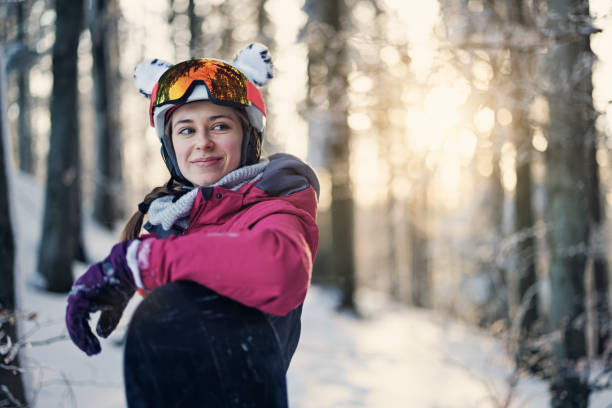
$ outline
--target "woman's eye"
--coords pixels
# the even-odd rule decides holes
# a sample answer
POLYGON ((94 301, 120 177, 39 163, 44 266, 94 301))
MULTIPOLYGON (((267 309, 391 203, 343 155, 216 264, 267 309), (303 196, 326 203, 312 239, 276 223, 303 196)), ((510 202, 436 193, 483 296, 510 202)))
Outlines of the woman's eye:
POLYGON ((188 135, 194 132, 193 129, 189 128, 184 128, 179 130, 178 134, 184 135, 188 135))
POLYGON ((212 129, 216 131, 221 131, 229 129, 229 127, 227 124, 223 123, 217 123, 212 126, 212 129))

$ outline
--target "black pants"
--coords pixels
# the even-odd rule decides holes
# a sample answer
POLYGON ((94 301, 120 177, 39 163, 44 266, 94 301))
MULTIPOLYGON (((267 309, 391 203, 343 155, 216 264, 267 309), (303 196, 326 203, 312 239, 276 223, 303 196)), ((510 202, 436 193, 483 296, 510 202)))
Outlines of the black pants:
POLYGON ((174 407, 265 408, 284 408, 288 407, 284 364, 276 333, 262 312, 245 306, 192 282, 174 282, 161 287, 145 297, 134 313, 128 329, 124 358, 124 372, 127 402, 130 408, 174 407))

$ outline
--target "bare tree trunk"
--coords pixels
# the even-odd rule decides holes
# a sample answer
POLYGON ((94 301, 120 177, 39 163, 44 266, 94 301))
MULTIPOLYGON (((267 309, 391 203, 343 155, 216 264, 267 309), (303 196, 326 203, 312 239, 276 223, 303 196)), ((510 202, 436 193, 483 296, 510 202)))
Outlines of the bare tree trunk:
MULTIPOLYGON (((487 245, 491 245, 495 248, 492 259, 486 259, 479 272, 485 276, 490 275, 489 279, 491 283, 485 306, 486 310, 480 313, 480 326, 487 327, 502 319, 509 319, 508 288, 505 269, 497 264, 496 257, 500 250, 500 238, 503 233, 503 223, 505 192, 502 182, 502 176, 499 164, 501 160, 501 153, 499 148, 495 145, 493 155, 493 167, 491 175, 487 179, 487 200, 482 204, 486 205, 482 210, 486 216, 487 227, 489 231, 486 235, 487 245)), ((499 126, 496 122, 492 133, 499 139, 501 131, 499 126)), ((499 102, 495 99, 491 105, 496 111, 499 107, 499 102)), ((499 72, 496 72, 495 76, 499 79, 499 72)))
POLYGON ((597 162, 598 139, 593 120, 589 135, 585 134, 587 149, 587 161, 589 186, 588 196, 591 227, 591 243, 593 262, 593 278, 592 283, 593 287, 595 326, 595 353, 602 356, 610 346, 610 323, 612 318, 610 313, 609 298, 608 262, 606 256, 605 241, 601 235, 605 220, 605 207, 601 204, 602 196, 600 186, 599 166, 597 162))
MULTIPOLYGON (((32 147, 32 135, 30 121, 30 103, 29 76, 30 66, 21 66, 17 73, 18 101, 19 110, 18 125, 18 129, 19 167, 21 171, 30 174, 34 174, 34 167, 32 147)), ((27 30, 27 13, 28 11, 26 2, 19 2, 17 5, 17 41, 24 47, 28 45, 27 30)))
MULTIPOLYGON (((379 60, 369 61, 365 68, 367 75, 373 77, 375 83, 374 88, 378 90, 375 104, 372 108, 374 119, 374 127, 373 131, 376 135, 379 152, 377 159, 379 163, 386 163, 389 170, 389 177, 385 187, 387 194, 383 209, 383 218, 382 223, 384 230, 382 234, 387 235, 387 243, 386 248, 381 257, 381 264, 386 265, 389 281, 388 291, 394 299, 401 300, 402 286, 398 262, 398 243, 396 238, 398 234, 398 221, 396 215, 396 210, 401 203, 396 197, 393 190, 393 184, 397 176, 397 166, 391 158, 397 145, 395 141, 397 131, 389 121, 388 111, 394 107, 394 102, 401 98, 402 90, 397 77, 392 75, 387 69, 381 69, 379 60)), ((388 21, 384 12, 374 3, 375 8, 374 35, 382 42, 386 40, 388 21)), ((407 53, 398 45, 398 51, 403 52, 403 58, 409 60, 407 53)), ((403 129, 399 131, 403 134, 407 131, 403 129)))
POLYGON ((522 119, 516 111, 514 115, 517 131, 523 137, 516 141, 517 156, 516 165, 516 171, 517 181, 514 200, 515 210, 515 233, 522 235, 516 247, 517 267, 519 275, 518 293, 520 302, 525 308, 525 312, 522 318, 520 326, 524 336, 528 336, 538 319, 537 300, 536 249, 535 237, 533 233, 534 219, 532 204, 532 184, 530 159, 525 157, 527 152, 531 150, 530 129, 521 124, 522 119))
MULTIPOLYGON (((457 65, 471 81, 473 89, 471 103, 465 105, 475 107, 484 106, 490 108, 494 113, 506 107, 505 92, 508 87, 508 79, 504 69, 506 44, 499 39, 506 37, 505 22, 499 11, 513 6, 509 3, 502 0, 489 0, 482 3, 483 11, 475 12, 470 9, 468 2, 451 0, 440 0, 443 16, 450 41, 457 44, 460 50, 469 53, 470 59, 467 65, 457 53, 457 65), (472 62, 484 59, 490 67, 492 76, 486 93, 479 90, 471 66, 472 62), (490 34, 496 30, 501 36, 489 44, 490 34)), ((485 246, 493 249, 488 256, 477 258, 476 265, 478 278, 487 282, 486 295, 482 300, 477 310, 478 325, 489 328, 492 324, 502 321, 509 327, 509 292, 506 266, 500 265, 497 261, 502 245, 505 194, 500 167, 501 155, 501 147, 507 140, 507 131, 495 120, 491 132, 492 145, 489 141, 484 142, 483 148, 491 152, 493 156, 491 174, 485 177, 486 183, 482 188, 483 198, 478 205, 478 222, 473 225, 472 234, 481 247, 485 246)))
POLYGON ((553 36, 548 48, 547 71, 549 77, 548 100, 549 108, 548 149, 546 153, 549 229, 548 234, 551 256, 550 270, 551 292, 551 322, 553 329, 560 332, 560 340, 554 343, 554 371, 551 381, 552 407, 588 407, 590 390, 579 368, 580 361, 587 353, 585 330, 586 323, 584 275, 587 257, 586 250, 589 240, 588 199, 588 168, 585 135, 592 133, 594 117, 592 102, 591 66, 592 54, 590 50, 588 37, 576 30, 580 22, 587 24, 589 13, 588 0, 549 0, 549 28, 553 36))
POLYGON ((224 22, 221 36, 220 55, 231 57, 236 51, 235 46, 235 42, 233 38, 233 32, 236 25, 235 18, 234 20, 233 6, 231 1, 226 0, 217 7, 219 13, 224 22))
POLYGON ((397 202, 393 193, 392 189, 393 175, 387 185, 388 195, 385 207, 385 227, 388 240, 388 250, 386 254, 386 258, 388 266, 390 282, 389 292, 394 299, 399 300, 401 299, 401 283, 400 274, 398 269, 396 243, 396 229, 397 227, 395 213, 397 202))
POLYGON ((516 150, 516 185, 514 199, 514 233, 519 237, 515 250, 516 269, 518 273, 519 325, 519 335, 516 353, 517 364, 535 373, 541 369, 539 365, 542 354, 541 348, 535 340, 542 332, 538 329, 543 326, 538 309, 538 299, 537 252, 532 192, 533 187, 532 174, 533 147, 531 142, 532 136, 531 127, 528 118, 528 108, 530 99, 522 90, 528 80, 526 68, 533 62, 534 56, 531 51, 519 52, 511 50, 512 75, 514 85, 512 113, 514 132, 514 142, 516 150))
MULTIPOLYGON (((348 114, 348 106, 347 53, 345 41, 341 41, 336 50, 332 48, 327 52, 335 54, 335 58, 329 59, 328 93, 331 115, 330 138, 328 148, 330 155, 330 161, 329 166, 332 185, 331 191, 332 235, 334 268, 340 276, 342 296, 339 308, 355 312, 357 308, 354 297, 357 284, 354 260, 354 204, 350 174, 350 131, 347 120, 348 114)), ((342 37, 341 21, 345 13, 343 0, 335 0, 332 14, 334 18, 335 30, 334 41, 342 37)))
MULTIPOLYGON (((167 23, 170 28, 170 40, 173 45, 176 45, 176 29, 174 26, 174 22, 177 15, 175 8, 175 0, 168 0, 169 5, 169 9, 167 19, 167 23)), ((173 56, 175 64, 177 61, 177 49, 175 46, 173 56)))
POLYGON ((512 73, 514 85, 513 105, 512 114, 515 132, 516 162, 516 186, 514 199, 515 215, 515 232, 521 236, 516 248, 517 262, 517 267, 519 275, 518 293, 521 304, 526 308, 520 324, 523 338, 528 337, 538 319, 538 309, 536 258, 536 242, 533 230, 535 223, 532 201, 532 186, 531 165, 533 148, 531 142, 532 134, 528 118, 528 103, 521 88, 525 82, 524 73, 533 56, 529 54, 519 53, 512 51, 512 73))
MULTIPOLYGON (((0 185, 0 259, 3 259, 0 263, 0 342, 5 343, 5 337, 9 338, 14 342, 17 338, 17 329, 16 320, 12 319, 3 320, 9 315, 15 312, 16 307, 15 288, 15 249, 10 212, 10 208, 7 167, 8 163, 8 153, 4 150, 9 146, 4 144, 8 140, 6 113, 7 106, 6 99, 6 87, 4 65, 4 51, 0 44, 0 185)), ((25 406, 25 393, 20 372, 16 370, 0 368, 0 387, 5 386, 7 390, 0 388, 0 404, 5 407, 5 401, 9 406, 16 405, 18 401, 25 406)), ((18 357, 9 364, 18 368, 20 363, 18 357)))
POLYGON ((269 15, 265 8, 267 0, 257 0, 257 28, 258 26, 257 41, 258 41, 268 46, 269 49, 272 49, 274 45, 274 30, 273 24, 270 19, 269 15))
POLYGON ((96 131, 97 159, 98 173, 95 178, 96 186, 94 201, 94 216, 101 224, 111 228, 113 223, 121 216, 122 204, 120 200, 121 195, 122 169, 121 141, 119 111, 121 101, 119 91, 120 75, 118 68, 120 61, 118 23, 120 10, 116 0, 93 0, 93 12, 92 40, 94 92, 94 102, 96 107, 97 127, 96 131))
MULTIPOLYGON (((343 33, 343 24, 346 14, 346 7, 343 0, 307 0, 304 7, 309 17, 309 61, 308 65, 309 83, 309 100, 318 122, 324 125, 316 130, 326 132, 326 163, 331 176, 331 195, 332 243, 333 269, 338 274, 342 295, 339 308, 356 311, 355 298, 356 278, 354 262, 354 207, 349 168, 349 148, 350 130, 347 123, 348 109, 348 60, 346 39, 343 33), (324 96, 314 94, 317 92, 324 92, 324 96)), ((309 126, 317 126, 310 122, 309 126)))
POLYGON ((410 236, 411 254, 411 285, 410 289, 411 297, 411 304, 418 307, 430 307, 432 303, 431 277, 429 271, 429 240, 428 217, 428 200, 427 185, 422 185, 420 191, 414 196, 411 214, 410 228, 409 232, 410 236))
POLYGON ((80 241, 80 194, 79 183, 80 179, 77 72, 77 51, 83 16, 83 1, 56 0, 56 33, 53 51, 53 84, 51 100, 51 132, 49 145, 47 178, 43 221, 42 236, 39 248, 38 271, 45 280, 44 286, 48 291, 65 293, 69 291, 73 280, 72 273, 72 263, 75 259, 80 241))
MULTIPOLYGON (((528 110, 532 97, 526 90, 529 79, 529 69, 534 60, 533 50, 519 51, 517 46, 510 49, 511 63, 511 79, 512 83, 511 100, 511 112, 515 131, 514 142, 516 150, 516 185, 514 199, 515 216, 514 221, 514 232, 522 238, 517 242, 516 255, 516 263, 519 277, 518 288, 518 298, 524 311, 520 325, 522 342, 528 338, 538 320, 537 272, 536 268, 537 252, 535 236, 533 232, 535 221, 532 199, 532 154, 533 150, 531 142, 532 132, 528 117, 528 110)), ((535 29, 532 16, 527 16, 522 1, 507 3, 508 22, 514 27, 535 29)))
POLYGON ((97 169, 95 178, 94 201, 93 215, 97 222, 110 230, 120 215, 121 210, 120 199, 121 195, 120 191, 121 177, 122 171, 120 125, 118 120, 119 92, 113 91, 118 87, 119 77, 117 70, 119 60, 117 22, 118 5, 115 0, 93 0, 90 29, 92 41, 94 92, 94 103, 96 111, 96 139, 97 169))
MULTIPOLYGON (((593 256, 593 283, 595 312, 596 342, 596 348, 595 352, 599 355, 603 355, 610 346, 610 323, 612 320, 609 303, 609 294, 608 263, 606 257, 606 253, 601 242, 591 242, 595 249, 593 256)), ((592 139, 588 147, 589 185, 589 200, 591 220, 591 226, 594 232, 594 238, 598 239, 597 234, 602 230, 605 219, 605 212, 604 207, 601 202, 599 168, 596 157, 597 149, 596 135, 594 134, 592 139)))
POLYGON ((203 41, 203 35, 202 26, 204 19, 196 13, 195 6, 196 0, 189 0, 187 12, 189 21, 189 28, 191 35, 189 44, 190 56, 192 58, 201 58, 203 51, 202 47, 203 41))
MULTIPOLYGON (((265 44, 268 48, 273 58, 276 54, 276 45, 274 36, 275 32, 275 25, 271 20, 269 14, 265 8, 265 6, 268 0, 256 0, 256 19, 258 28, 256 41, 265 44)), ((275 118, 274 99, 269 97, 269 87, 266 87, 261 90, 269 113, 269 117, 266 126, 266 131, 265 142, 263 146, 265 153, 269 155, 282 150, 284 143, 276 137, 275 127, 274 126, 277 121, 275 118)))

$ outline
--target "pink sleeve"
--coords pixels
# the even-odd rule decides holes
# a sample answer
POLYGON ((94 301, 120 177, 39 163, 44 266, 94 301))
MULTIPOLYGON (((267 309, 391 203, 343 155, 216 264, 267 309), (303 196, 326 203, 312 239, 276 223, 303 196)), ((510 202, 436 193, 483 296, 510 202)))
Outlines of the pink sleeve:
POLYGON ((189 280, 197 282, 223 295, 268 313, 279 315, 285 315, 303 302, 311 278, 313 256, 316 251, 318 232, 315 222, 305 222, 300 216, 284 213, 274 213, 265 217, 255 224, 252 229, 236 232, 218 233, 195 232, 190 234, 162 239, 147 240, 150 246, 149 266, 141 271, 144 286, 150 290, 169 282, 179 280, 189 280))

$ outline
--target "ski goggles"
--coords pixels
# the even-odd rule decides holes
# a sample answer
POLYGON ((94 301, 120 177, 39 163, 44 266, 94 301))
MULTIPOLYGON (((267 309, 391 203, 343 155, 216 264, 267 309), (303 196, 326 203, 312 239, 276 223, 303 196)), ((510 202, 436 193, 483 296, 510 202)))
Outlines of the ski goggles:
POLYGON ((154 108, 171 103, 177 104, 186 100, 193 86, 197 84, 204 84, 208 92, 208 96, 213 103, 232 106, 246 106, 255 105, 265 116, 266 112, 263 98, 259 90, 247 79, 245 75, 236 68, 222 61, 206 59, 184 61, 169 68, 159 79, 152 92, 150 110, 151 125, 154 126, 154 108))

